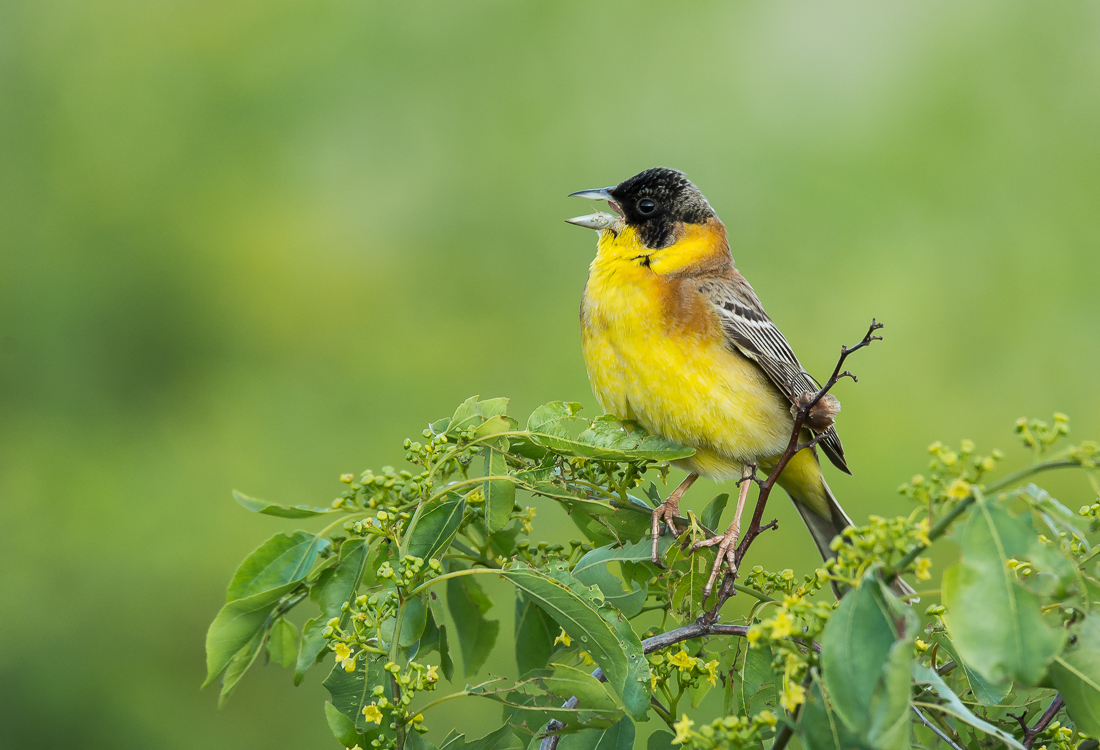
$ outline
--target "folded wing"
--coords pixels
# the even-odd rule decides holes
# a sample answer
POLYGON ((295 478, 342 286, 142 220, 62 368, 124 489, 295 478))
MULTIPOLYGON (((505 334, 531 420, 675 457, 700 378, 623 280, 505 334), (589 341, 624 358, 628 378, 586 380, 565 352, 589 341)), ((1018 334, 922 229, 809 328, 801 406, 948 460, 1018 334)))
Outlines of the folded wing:
MULTIPOLYGON (((734 270, 735 276, 705 282, 700 290, 710 301, 719 316, 730 345, 742 354, 756 362, 776 386, 793 403, 805 391, 817 392, 821 386, 801 365, 786 339, 767 315, 748 282, 734 270)), ((846 473, 851 473, 846 465, 843 447, 834 427, 829 427, 819 445, 835 466, 846 473)))

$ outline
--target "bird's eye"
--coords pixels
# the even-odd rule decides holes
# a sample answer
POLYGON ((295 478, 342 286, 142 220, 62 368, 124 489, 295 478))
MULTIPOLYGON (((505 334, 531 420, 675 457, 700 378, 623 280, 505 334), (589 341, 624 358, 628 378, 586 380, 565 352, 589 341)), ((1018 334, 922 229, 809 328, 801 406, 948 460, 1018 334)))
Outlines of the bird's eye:
POLYGON ((656 206, 655 202, 649 199, 643 199, 638 202, 637 208, 640 214, 647 215, 651 214, 656 210, 656 206))

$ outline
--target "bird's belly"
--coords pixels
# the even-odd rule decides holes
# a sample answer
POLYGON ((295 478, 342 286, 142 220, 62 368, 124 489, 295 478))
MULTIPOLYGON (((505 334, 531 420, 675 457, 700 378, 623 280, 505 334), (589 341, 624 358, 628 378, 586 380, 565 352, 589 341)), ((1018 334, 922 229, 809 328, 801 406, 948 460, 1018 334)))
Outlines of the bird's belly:
POLYGON ((629 314, 599 315, 597 310, 584 327, 584 353, 590 380, 596 396, 606 410, 621 417, 636 420, 651 433, 697 449, 697 455, 683 463, 685 468, 719 480, 738 475, 742 464, 781 454, 789 438, 792 422, 787 401, 753 362, 728 348, 721 330, 711 337, 695 332, 669 331, 651 316, 629 314))

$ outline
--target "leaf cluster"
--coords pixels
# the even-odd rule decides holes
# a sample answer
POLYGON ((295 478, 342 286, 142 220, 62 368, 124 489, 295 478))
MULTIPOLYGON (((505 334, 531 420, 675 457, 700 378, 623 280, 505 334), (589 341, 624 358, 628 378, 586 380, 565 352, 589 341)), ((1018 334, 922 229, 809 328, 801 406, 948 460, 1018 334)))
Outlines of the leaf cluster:
POLYGON ((719 527, 729 497, 720 494, 700 513, 681 520, 684 536, 659 538, 660 566, 651 562, 650 513, 662 498, 648 478, 664 479, 670 462, 693 452, 608 416, 585 420, 574 403, 554 402, 536 409, 522 425, 507 413, 507 400, 472 398, 404 444, 410 469, 383 468, 340 477, 345 489, 328 507, 278 505, 236 494, 242 506, 267 516, 328 521, 320 530, 277 534, 249 554, 231 578, 224 605, 207 632, 208 684, 221 677, 223 703, 247 670, 262 659, 294 670, 295 685, 315 666, 327 662, 325 719, 343 747, 433 750, 425 738, 434 707, 445 701, 480 699, 500 704, 502 727, 474 741, 452 731, 438 750, 518 748, 562 738, 563 750, 633 747, 637 723, 655 719, 669 728, 651 735, 651 750, 678 745, 705 750, 758 747, 852 748, 953 747, 1084 747, 1100 734, 1100 562, 1093 539, 1100 513, 1094 476, 1096 443, 1082 443, 1057 452, 1069 420, 1025 420, 1016 429, 1034 461, 1022 470, 994 479, 1002 453, 977 454, 968 440, 955 449, 933 444, 927 477, 917 475, 900 489, 916 502, 909 516, 870 519, 834 540, 834 557, 814 571, 746 569, 737 587, 754 602, 740 622, 722 623, 703 595, 714 552, 686 550, 719 527), (437 698, 442 685, 480 675, 501 634, 485 576, 507 583, 514 608, 515 671, 510 679, 488 678, 437 698), (1065 466, 1088 472, 1093 493, 1077 514, 1027 480, 1044 471, 1065 466), (581 538, 555 541, 536 536, 535 497, 555 502, 569 515, 581 538), (934 572, 928 548, 949 537, 957 547, 957 561, 934 572), (924 587, 922 611, 900 581, 904 575, 924 587))

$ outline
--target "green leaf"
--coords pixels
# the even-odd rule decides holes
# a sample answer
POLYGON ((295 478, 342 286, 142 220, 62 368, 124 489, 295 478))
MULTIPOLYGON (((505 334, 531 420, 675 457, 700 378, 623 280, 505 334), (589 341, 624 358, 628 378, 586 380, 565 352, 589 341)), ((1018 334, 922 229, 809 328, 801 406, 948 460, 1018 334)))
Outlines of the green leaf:
POLYGON ((318 508, 304 505, 288 506, 269 503, 265 501, 247 496, 234 490, 233 495, 237 502, 251 511, 267 515, 284 518, 295 519, 307 518, 333 513, 342 512, 337 508, 318 508))
POLYGON ((474 674, 482 667, 495 645, 500 626, 497 620, 487 620, 484 615, 492 605, 492 601, 483 592, 472 576, 462 576, 447 580, 447 604, 456 627, 461 635, 458 639, 463 658, 464 675, 469 676, 474 674))
POLYGON ((488 540, 490 549, 494 558, 511 558, 516 552, 518 540, 523 533, 522 529, 515 526, 513 526, 490 535, 488 540))
MULTIPOLYGON (((421 638, 427 626, 427 616, 428 606, 425 600, 426 594, 420 594, 405 601, 401 608, 401 631, 398 641, 398 645, 403 648, 411 646, 421 638)), ((386 618, 380 628, 382 638, 388 645, 393 637, 393 630, 396 625, 397 617, 386 618)))
POLYGON ((336 739, 346 748, 351 748, 357 745, 361 748, 369 746, 369 742, 364 735, 358 733, 354 722, 343 714, 331 703, 326 701, 324 705, 326 717, 329 727, 336 739))
POLYGON ((517 424, 514 419, 503 415, 499 415, 486 419, 474 432, 474 438, 478 439, 516 430, 517 424))
POLYGON ((650 735, 647 741, 646 750, 675 750, 673 744, 674 735, 666 731, 661 730, 657 730, 650 735))
POLYGON ((578 704, 585 709, 616 712, 621 710, 621 706, 608 691, 606 684, 597 679, 589 672, 564 664, 553 664, 553 675, 539 680, 546 690, 565 700, 573 696, 578 697, 578 704))
MULTIPOLYGON (((606 545, 592 550, 583 556, 572 571, 574 577, 586 586, 597 585, 608 602, 620 610, 628 619, 638 615, 646 600, 648 592, 647 586, 626 584, 609 571, 608 563, 623 561, 623 548, 618 545, 606 545)), ((631 557, 628 561, 637 562, 639 558, 631 557)), ((631 544, 631 554, 637 548, 631 544)), ((648 551, 644 559, 649 559, 648 551)))
POLYGON ((915 702, 919 707, 946 712, 985 733, 996 737, 1009 746, 1018 750, 1023 750, 1023 747, 1015 737, 974 715, 934 670, 914 662, 911 666, 912 679, 919 684, 930 686, 944 703, 936 704, 920 701, 915 702))
POLYGON ((227 589, 227 601, 242 599, 303 579, 308 575, 319 551, 331 545, 326 539, 303 531, 296 531, 290 536, 280 533, 269 539, 247 557, 238 568, 227 589))
POLYGON ((562 429, 563 425, 573 424, 576 413, 583 407, 578 402, 569 402, 555 401, 536 408, 529 417, 526 428, 529 432, 538 433, 554 434, 562 429))
MULTIPOLYGON (((509 522, 515 501, 515 485, 512 480, 487 480, 483 485, 485 500, 485 514, 488 531, 491 534, 500 530, 509 522)), ((508 476, 506 453, 509 444, 506 438, 500 438, 494 441, 495 445, 485 445, 481 451, 484 458, 484 476, 508 476)))
POLYGON ((296 686, 300 684, 309 668, 320 661, 320 657, 327 647, 327 642, 322 634, 329 618, 319 616, 307 620, 303 625, 301 639, 292 683, 296 686))
POLYGON ((1035 686, 1042 680, 1049 664, 1062 648, 1064 633, 1048 626, 1041 616, 1038 597, 1021 584, 1008 566, 1008 559, 1025 559, 1038 543, 1036 533, 1026 521, 1013 517, 998 504, 979 497, 958 535, 962 558, 944 577, 952 577, 944 592, 944 604, 949 608, 945 619, 952 641, 960 655, 976 671, 995 685, 1011 680, 1026 686, 1035 686))
POLYGON ((505 397, 499 397, 480 401, 477 406, 479 414, 486 419, 505 415, 510 399, 505 397))
POLYGON ((426 560, 440 557, 449 546, 462 522, 466 505, 465 498, 452 492, 440 498, 418 506, 402 542, 402 555, 411 555, 426 560))
POLYGON ((908 747, 908 728, 910 664, 918 621, 911 608, 901 605, 873 574, 864 578, 857 587, 849 591, 829 620, 822 637, 821 666, 823 684, 835 712, 851 730, 862 737, 868 745, 878 748, 908 747), (905 630, 900 634, 895 621, 904 617, 905 630))
POLYGON ((635 740, 635 726, 632 720, 625 717, 604 729, 586 729, 577 733, 564 736, 560 741, 558 747, 562 750, 632 750, 635 740))
POLYGON ((514 689, 505 691, 499 688, 480 687, 472 690, 471 694, 505 704, 504 718, 513 729, 532 733, 552 719, 560 721, 564 726, 558 733, 565 734, 587 728, 606 729, 623 716, 622 708, 609 695, 605 686, 585 671, 561 665, 554 665, 554 672, 534 675, 515 684, 514 689), (579 705, 574 708, 564 708, 563 703, 571 696, 578 693, 579 705))
POLYGON ((270 660, 284 668, 294 665, 297 659, 299 634, 296 627, 283 617, 279 617, 272 626, 268 639, 267 647, 270 660))
POLYGON ((450 680, 453 675, 453 664, 450 659, 446 625, 442 624, 443 616, 442 610, 429 605, 426 614, 426 626, 415 651, 410 650, 409 659, 415 657, 422 661, 422 657, 434 650, 440 654, 440 667, 445 679, 450 680))
POLYGON ((644 721, 649 707, 649 666, 643 654, 640 640, 619 612, 574 578, 563 563, 550 565, 544 572, 518 562, 503 571, 502 575, 549 614, 570 637, 578 641, 578 646, 588 652, 604 672, 609 684, 630 715, 644 721))
POLYGON ((1085 548, 1089 549, 1086 535, 1089 531, 1090 520, 1071 510, 1052 496, 1044 489, 1030 482, 1025 488, 1017 490, 1017 495, 1025 500, 1036 509, 1042 513, 1050 516, 1049 522, 1065 531, 1071 531, 1077 534, 1079 539, 1085 543, 1085 548))
POLYGON ((940 644, 942 650, 948 653, 962 669, 968 685, 976 701, 980 704, 990 706, 999 704, 1012 691, 1012 683, 1008 681, 1001 684, 992 683, 973 670, 958 654, 953 644, 944 635, 940 634, 934 640, 940 644))
POLYGON ((444 740, 439 746, 439 750, 465 750, 465 735, 459 733, 456 729, 452 729, 447 735, 444 740))
POLYGON ((644 460, 663 461, 685 458, 694 454, 695 450, 651 435, 635 423, 624 423, 609 415, 605 415, 589 422, 587 428, 574 437, 569 428, 586 420, 570 416, 563 416, 557 419, 544 421, 536 428, 529 427, 532 441, 560 455, 565 456, 624 462, 644 460))
POLYGON ((274 589, 267 590, 246 598, 234 600, 224 605, 208 629, 206 640, 206 647, 208 672, 203 687, 209 685, 229 664, 240 651, 252 642, 255 637, 263 632, 268 619, 282 598, 300 584, 294 581, 274 589))
POLYGON ((366 569, 370 548, 365 539, 349 539, 342 544, 337 565, 323 571, 310 589, 310 598, 320 607, 321 615, 307 621, 304 626, 293 679, 295 685, 300 684, 306 671, 314 664, 326 647, 326 642, 321 634, 329 620, 334 617, 341 617, 346 622, 348 616, 341 611, 344 604, 353 598, 366 569))
POLYGON ((717 496, 708 504, 699 518, 700 522, 710 530, 718 532, 722 514, 726 506, 729 496, 726 492, 717 496))
POLYGON ((807 750, 875 750, 871 746, 850 730, 835 712, 819 677, 814 675, 811 687, 807 692, 807 699, 799 714, 798 727, 807 750))
MULTIPOLYGON (((389 674, 383 669, 385 658, 364 654, 355 661, 355 670, 348 672, 336 663, 322 684, 329 691, 332 703, 338 711, 354 723, 356 732, 365 735, 368 740, 384 735, 394 737, 393 730, 367 720, 362 711, 364 707, 377 702, 378 697, 374 695, 374 688, 380 685, 384 687, 384 695, 392 702, 393 697, 392 684, 389 674)), ((362 748, 370 746, 361 743, 362 748)))
POLYGON ((475 424, 480 422, 480 415, 478 407, 478 396, 471 396, 458 406, 454 414, 449 421, 446 428, 447 433, 455 433, 467 429, 475 424))
POLYGON ((521 677, 533 670, 545 668, 554 649, 554 640, 558 633, 558 627, 552 618, 530 599, 517 592, 515 604, 514 629, 514 642, 518 673, 521 677))
POLYGON ((1093 737, 1100 736, 1100 618, 1090 615, 1070 630, 1077 638, 1075 643, 1055 659, 1050 669, 1050 677, 1055 687, 1065 700, 1070 716, 1081 731, 1093 737))
POLYGON ((406 733, 405 746, 405 750, 436 750, 436 746, 426 740, 423 735, 415 731, 409 731, 406 733))
POLYGON ((583 510, 572 509, 567 512, 570 518, 588 541, 598 546, 602 546, 620 541, 615 533, 601 516, 591 514, 583 510))
POLYGON ((777 711, 779 682, 772 667, 773 655, 771 647, 747 647, 740 675, 737 678, 733 693, 735 703, 733 707, 736 713, 752 716, 763 710, 777 711))
POLYGON ((523 750, 523 746, 519 739, 515 737, 510 726, 506 724, 499 729, 479 739, 466 742, 465 750, 523 750))
POLYGON ((716 555, 714 547, 705 547, 693 553, 681 549, 679 545, 671 545, 666 556, 666 564, 676 575, 668 577, 667 581, 671 584, 670 599, 672 606, 670 613, 682 622, 693 619, 704 609, 703 589, 709 578, 716 555))
POLYGON ((266 633, 262 628, 255 635, 233 658, 228 665, 224 674, 218 704, 219 708, 224 706, 239 681, 246 671, 255 663, 264 641, 266 633))
POLYGON ((519 472, 516 477, 525 484, 526 488, 535 494, 557 500, 571 509, 579 509, 593 515, 610 515, 616 512, 616 508, 604 499, 595 499, 587 496, 587 490, 573 490, 562 486, 553 481, 532 479, 530 472, 519 472))
POLYGON ((342 544, 337 565, 323 572, 310 590, 310 597, 320 608, 322 613, 329 618, 339 615, 344 604, 352 599, 364 573, 370 548, 366 539, 349 539, 342 544))

